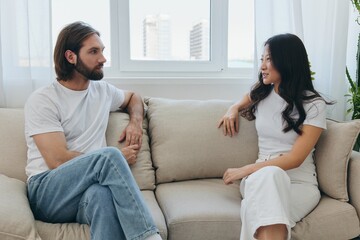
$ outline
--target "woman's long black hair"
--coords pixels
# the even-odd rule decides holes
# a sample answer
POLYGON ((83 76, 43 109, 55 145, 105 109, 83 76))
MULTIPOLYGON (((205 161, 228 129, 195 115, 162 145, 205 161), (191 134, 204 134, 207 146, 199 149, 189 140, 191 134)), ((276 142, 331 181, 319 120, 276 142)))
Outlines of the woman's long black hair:
MULTIPOLYGON (((279 85, 278 94, 288 103, 282 114, 283 120, 287 123, 282 132, 286 132, 293 130, 301 136, 302 132, 300 128, 306 117, 306 113, 303 106, 303 102, 318 98, 324 100, 326 104, 331 104, 333 103, 326 102, 314 88, 311 78, 311 74, 309 62, 305 47, 301 40, 296 35, 290 34, 280 34, 270 38, 265 42, 264 46, 267 46, 270 54, 273 67, 278 71, 281 77, 281 81, 279 85), (296 119, 290 116, 295 106, 300 116, 296 119)), ((263 78, 260 69, 258 78, 259 80, 253 87, 250 93, 252 104, 241 112, 241 115, 249 120, 255 119, 255 113, 258 103, 269 95, 273 88, 273 85, 265 85, 263 82, 263 78)))

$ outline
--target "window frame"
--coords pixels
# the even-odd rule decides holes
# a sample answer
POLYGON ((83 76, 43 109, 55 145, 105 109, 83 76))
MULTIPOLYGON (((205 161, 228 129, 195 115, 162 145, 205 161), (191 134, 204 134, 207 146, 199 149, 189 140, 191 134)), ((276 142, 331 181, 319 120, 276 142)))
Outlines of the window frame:
POLYGON ((252 78, 254 71, 253 67, 232 68, 228 68, 228 7, 229 3, 228 0, 210 0, 210 28, 209 61, 177 61, 171 60, 167 61, 161 60, 130 60, 130 25, 129 0, 110 0, 111 57, 112 61, 111 66, 105 68, 106 75, 111 78, 133 77, 140 78, 154 78, 158 77, 177 78, 204 78, 209 77, 218 79, 219 78, 252 78))

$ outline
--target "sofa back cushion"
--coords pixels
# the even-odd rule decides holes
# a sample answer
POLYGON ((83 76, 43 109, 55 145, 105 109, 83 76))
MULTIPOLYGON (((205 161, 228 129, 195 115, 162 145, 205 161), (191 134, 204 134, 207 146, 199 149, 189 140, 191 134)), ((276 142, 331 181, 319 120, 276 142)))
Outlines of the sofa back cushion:
POLYGON ((206 178, 222 177, 225 170, 232 167, 239 167, 256 161, 258 152, 258 145, 256 132, 254 122, 250 122, 243 118, 240 119, 240 125, 239 134, 231 138, 223 135, 222 129, 217 128, 217 124, 219 120, 226 112, 232 102, 228 101, 214 100, 203 101, 197 100, 175 100, 155 98, 144 99, 148 106, 147 117, 149 121, 149 131, 151 150, 151 154, 154 166, 156 170, 156 179, 157 183, 161 183, 193 179, 206 178))
POLYGON ((0 173, 19 180, 26 181, 27 177, 25 173, 25 168, 27 161, 27 147, 25 139, 24 128, 24 116, 23 109, 0 108, 0 131, 1 135, 0 142, 0 173))
MULTIPOLYGON (((144 119, 143 124, 143 130, 142 145, 140 150, 138 154, 136 163, 130 166, 135 179, 141 190, 151 190, 155 189, 155 172, 153 168, 150 153, 149 138, 147 132, 148 124, 147 119, 144 119)), ((119 112, 110 113, 109 121, 107 129, 106 134, 107 145, 117 147, 121 150, 125 146, 125 142, 119 143, 119 139, 121 134, 127 125, 129 121, 129 116, 127 113, 119 112)))
POLYGON ((324 130, 315 148, 315 161, 317 169, 319 188, 330 197, 343 201, 348 201, 349 199, 347 188, 347 176, 348 162, 354 145, 360 130, 360 120, 356 120, 347 122, 338 122, 331 120, 327 120, 327 130, 324 130))

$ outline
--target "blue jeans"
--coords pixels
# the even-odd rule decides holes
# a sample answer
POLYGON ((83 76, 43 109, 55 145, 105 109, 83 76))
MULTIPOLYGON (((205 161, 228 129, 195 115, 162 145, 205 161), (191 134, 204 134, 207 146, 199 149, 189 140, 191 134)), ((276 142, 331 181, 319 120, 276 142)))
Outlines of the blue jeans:
POLYGON ((76 222, 90 225, 90 231, 91 239, 95 240, 118 239, 143 239, 157 233, 158 231, 143 199, 140 191, 133 177, 127 162, 121 153, 117 148, 108 147, 90 153, 81 155, 61 165, 55 169, 44 172, 31 177, 28 183, 28 194, 30 205, 36 219, 52 223, 59 223, 76 222))

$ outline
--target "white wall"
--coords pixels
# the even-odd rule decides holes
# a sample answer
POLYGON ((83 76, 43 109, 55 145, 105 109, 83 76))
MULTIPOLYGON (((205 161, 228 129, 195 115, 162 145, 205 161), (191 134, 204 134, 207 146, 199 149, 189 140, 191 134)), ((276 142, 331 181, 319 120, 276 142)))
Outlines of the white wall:
POLYGON ((140 94, 144 97, 157 97, 177 99, 190 99, 205 100, 214 99, 233 100, 235 101, 240 99, 250 89, 252 82, 248 79, 188 79, 190 78, 182 79, 170 79, 172 78, 156 79, 152 78, 146 79, 133 78, 129 79, 105 79, 105 80, 119 88, 134 91, 140 94))

